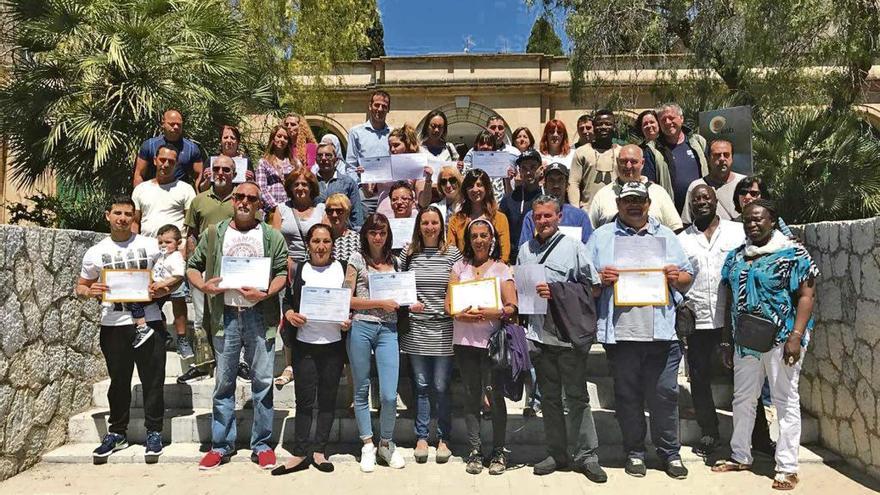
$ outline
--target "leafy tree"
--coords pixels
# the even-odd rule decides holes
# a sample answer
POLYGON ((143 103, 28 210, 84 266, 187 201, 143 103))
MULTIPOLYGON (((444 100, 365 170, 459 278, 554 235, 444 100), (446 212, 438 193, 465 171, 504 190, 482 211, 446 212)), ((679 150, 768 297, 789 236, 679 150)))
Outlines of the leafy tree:
POLYGON ((369 26, 366 33, 370 43, 358 49, 358 59, 365 60, 385 56, 386 54, 384 46, 384 29, 375 0, 370 0, 364 3, 372 7, 369 17, 369 26))
POLYGON ((563 55, 562 43, 547 15, 545 14, 538 17, 533 24, 526 48, 526 53, 540 53, 559 56, 563 55))

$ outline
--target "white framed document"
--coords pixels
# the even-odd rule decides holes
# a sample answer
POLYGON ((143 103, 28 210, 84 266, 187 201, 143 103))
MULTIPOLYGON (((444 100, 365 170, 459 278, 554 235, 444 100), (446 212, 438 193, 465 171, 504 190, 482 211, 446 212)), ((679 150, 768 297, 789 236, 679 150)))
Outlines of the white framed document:
POLYGON ((614 286, 614 306, 667 306, 669 302, 669 291, 665 271, 661 269, 647 269, 639 270, 632 269, 628 270, 619 270, 618 279, 614 286))
POLYGON ((227 289, 237 289, 245 287, 250 287, 259 290, 267 290, 270 281, 271 267, 271 258, 267 257, 246 257, 222 256, 221 261, 221 269, 219 275, 222 279, 217 287, 227 289))
POLYGON ((152 275, 150 270, 144 269, 103 269, 102 272, 101 282, 108 286, 108 290, 103 293, 102 301, 107 302, 151 302, 149 287, 152 280, 152 275))
POLYGON ((559 226, 558 228, 561 233, 566 236, 576 240, 579 242, 582 242, 582 227, 578 226, 559 226))
POLYGON ((370 298, 372 300, 393 300, 402 306, 409 306, 417 303, 417 296, 415 272, 409 271, 405 272, 388 272, 370 273, 368 277, 370 298))
POLYGON ((546 282, 546 274, 543 265, 537 264, 525 264, 523 265, 514 265, 514 278, 516 283, 517 293, 517 301, 520 314, 546 315, 547 311, 547 300, 538 295, 536 289, 537 284, 546 282))
POLYGON ((666 238, 650 236, 621 236, 614 238, 613 249, 613 267, 620 269, 654 269, 661 268, 666 265, 666 238))
POLYGON ((514 156, 504 151, 474 151, 472 157, 472 167, 476 169, 483 169, 491 178, 506 178, 508 173, 508 169, 513 166, 514 156))
POLYGON ((388 218, 392 236, 392 249, 401 249, 412 240, 412 237, 415 226, 416 217, 412 217, 408 218, 388 218))
POLYGON ((364 170, 360 177, 361 183, 384 183, 393 181, 392 169, 390 156, 380 156, 382 157, 361 158, 359 164, 364 170))
MULTIPOLYGON (((245 157, 233 157, 232 159, 235 165, 235 175, 232 181, 234 183, 242 183, 246 181, 246 175, 248 164, 248 159, 245 157)), ((210 167, 213 168, 213 165, 218 156, 211 156, 210 161, 210 167)), ((213 175, 212 176, 212 182, 213 180, 213 175)))
POLYGON ((499 278, 495 277, 489 278, 451 284, 449 289, 451 302, 450 307, 452 314, 457 314, 469 307, 475 308, 502 309, 499 278))
POLYGON ((394 180, 416 180, 423 179, 425 174, 424 170, 427 165, 427 155, 422 153, 403 153, 401 154, 391 155, 391 162, 392 176, 394 180))
POLYGON ((301 290, 300 305, 299 313, 304 315, 309 321, 343 322, 349 320, 351 295, 351 289, 345 288, 329 288, 304 286, 301 290))

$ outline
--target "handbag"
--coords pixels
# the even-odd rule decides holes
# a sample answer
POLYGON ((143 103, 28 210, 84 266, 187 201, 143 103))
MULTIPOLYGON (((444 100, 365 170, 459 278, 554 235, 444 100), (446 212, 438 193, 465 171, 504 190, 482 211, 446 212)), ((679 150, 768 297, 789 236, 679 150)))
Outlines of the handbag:
POLYGON ((761 353, 768 352, 774 347, 777 333, 779 329, 774 322, 763 317, 747 313, 739 313, 737 320, 736 331, 734 335, 734 340, 736 344, 761 353))
POLYGON ((685 296, 675 307, 676 315, 675 323, 676 333, 680 341, 684 341, 695 332, 696 316, 692 306, 692 301, 685 296))
POLYGON ((502 325, 490 336, 488 346, 488 354, 492 369, 502 371, 510 371, 512 368, 512 363, 509 338, 508 334, 506 330, 507 325, 513 325, 513 323, 507 323, 502 325))

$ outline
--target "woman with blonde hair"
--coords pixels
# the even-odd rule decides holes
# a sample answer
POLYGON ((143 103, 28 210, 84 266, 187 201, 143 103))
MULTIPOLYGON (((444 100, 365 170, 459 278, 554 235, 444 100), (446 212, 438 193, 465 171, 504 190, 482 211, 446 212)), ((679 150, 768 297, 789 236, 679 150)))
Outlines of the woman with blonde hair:
POLYGON ((284 185, 285 179, 295 168, 291 160, 290 147, 290 139, 287 131, 283 125, 277 125, 271 128, 265 154, 260 159, 255 171, 255 180, 260 189, 263 208, 266 213, 273 212, 276 206, 289 200, 284 185))
POLYGON ((443 166, 438 174, 436 185, 431 188, 425 187, 418 196, 418 204, 419 208, 424 208, 430 205, 437 207, 445 219, 449 219, 453 215, 459 211, 462 202, 461 193, 461 186, 463 182, 463 177, 456 166, 443 166))
POLYGON ((283 124, 288 133, 290 141, 290 152, 291 160, 297 162, 299 166, 311 166, 314 162, 314 156, 312 156, 311 164, 309 163, 308 148, 307 144, 311 143, 315 148, 317 141, 307 121, 301 115, 294 113, 289 113, 284 117, 283 124))
POLYGON ((335 259, 347 262, 351 255, 358 252, 360 247, 359 232, 348 228, 348 220, 351 210, 351 203, 348 197, 342 193, 334 193, 327 198, 324 203, 325 207, 324 211, 329 223, 334 243, 333 248, 333 255, 335 259))

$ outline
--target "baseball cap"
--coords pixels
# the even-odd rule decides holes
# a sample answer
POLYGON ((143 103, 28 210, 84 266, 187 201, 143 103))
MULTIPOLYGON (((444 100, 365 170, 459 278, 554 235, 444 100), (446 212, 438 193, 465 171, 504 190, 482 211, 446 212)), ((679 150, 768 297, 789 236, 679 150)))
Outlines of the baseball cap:
POLYGON ((523 162, 527 160, 532 160, 537 161, 539 165, 543 161, 539 152, 532 148, 528 148, 519 155, 515 160, 516 165, 519 165, 523 162))
POLYGON ((631 196, 635 196, 645 198, 649 197, 646 185, 641 182, 628 182, 622 186, 617 196, 619 198, 631 196))
POLYGON ((563 175, 568 176, 569 172, 568 168, 563 164, 558 162, 554 162, 547 166, 544 172, 545 177, 551 172, 556 171, 562 173, 563 175))

